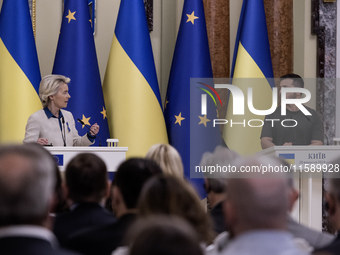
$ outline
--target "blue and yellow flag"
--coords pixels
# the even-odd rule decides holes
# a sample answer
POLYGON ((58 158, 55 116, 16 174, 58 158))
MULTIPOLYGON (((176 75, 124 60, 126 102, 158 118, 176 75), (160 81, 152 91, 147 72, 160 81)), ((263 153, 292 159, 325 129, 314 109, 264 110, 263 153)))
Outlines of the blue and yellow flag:
POLYGON ((16 0, 4 0, 2 6, 0 16, 0 143, 7 142, 18 142, 23 140, 25 132, 25 127, 29 116, 36 111, 42 108, 37 92, 41 78, 37 54, 30 15, 28 1, 16 0))
POLYGON ((195 166, 199 165, 203 153, 207 151, 212 152, 222 141, 219 127, 213 127, 213 119, 217 118, 217 109, 213 102, 218 95, 214 88, 212 71, 208 41, 205 18, 202 0, 185 0, 184 3, 182 16, 173 58, 168 87, 164 113, 165 117, 170 144, 178 150, 183 160, 185 176, 191 180, 201 196, 205 195, 203 184, 202 174, 195 172, 195 166), (207 95, 206 106, 206 114, 202 114, 201 109, 202 96, 207 95))
POLYGON ((248 110, 247 103, 247 91, 250 86, 253 91, 253 104, 256 109, 263 110, 269 109, 272 104, 272 80, 268 79, 273 77, 273 72, 264 6, 263 0, 244 0, 241 12, 237 36, 235 44, 235 48, 231 75, 232 77, 232 84, 240 88, 245 96, 245 111, 243 115, 233 115, 233 96, 229 97, 226 119, 230 123, 223 128, 223 137, 228 147, 233 150, 241 154, 251 154, 261 150, 260 137, 262 127, 260 120, 264 121, 264 116, 255 115, 248 110))
POLYGON ((115 29, 103 86, 104 94, 109 120, 110 131, 114 138, 120 139, 119 145, 128 147, 127 157, 140 156, 144 157, 151 145, 158 143, 168 143, 158 84, 146 16, 143 0, 122 0, 120 6, 115 29))
POLYGON ((97 137, 95 145, 98 145, 101 140, 102 145, 106 145, 106 139, 110 137, 108 123, 101 82, 94 40, 92 32, 87 0, 66 0, 64 10, 60 34, 53 69, 53 74, 60 74, 70 78, 69 91, 71 97, 66 110, 72 112, 76 122, 76 126, 81 136, 89 130, 77 121, 78 118, 88 125, 92 125, 96 123, 100 126, 99 139, 97 137))

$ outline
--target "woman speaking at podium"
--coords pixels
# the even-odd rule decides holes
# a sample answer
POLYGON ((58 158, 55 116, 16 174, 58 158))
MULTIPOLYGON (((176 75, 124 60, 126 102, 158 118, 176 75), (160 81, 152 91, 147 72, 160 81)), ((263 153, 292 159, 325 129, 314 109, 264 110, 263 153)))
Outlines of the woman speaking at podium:
POLYGON ((92 125, 89 132, 82 137, 78 135, 78 132, 75 127, 75 122, 72 113, 61 108, 67 108, 68 101, 70 98, 68 87, 70 79, 61 75, 47 75, 41 81, 39 89, 39 96, 42 103, 43 109, 40 110, 34 113, 29 117, 26 127, 25 137, 23 141, 25 143, 36 142, 41 145, 46 146, 88 146, 94 143, 95 136, 99 131, 99 125, 95 124, 92 125))

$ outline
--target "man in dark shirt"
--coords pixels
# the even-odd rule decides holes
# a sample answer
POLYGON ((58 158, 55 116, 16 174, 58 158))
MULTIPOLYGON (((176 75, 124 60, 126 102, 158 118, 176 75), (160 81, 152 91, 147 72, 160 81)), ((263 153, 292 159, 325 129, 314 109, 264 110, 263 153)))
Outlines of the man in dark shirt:
MULTIPOLYGON (((286 109, 286 115, 281 115, 281 107, 279 107, 270 115, 266 116, 262 130, 261 137, 261 145, 263 149, 277 145, 323 145, 323 125, 319 116, 314 109, 304 106, 313 115, 306 115, 294 104, 287 104, 286 109)), ((282 88, 297 87, 304 88, 304 81, 299 75, 293 74, 288 74, 280 77, 280 93, 282 88)), ((301 98, 301 93, 287 93, 287 99, 297 99, 301 98)))
POLYGON ((103 207, 104 202, 108 194, 109 185, 107 177, 107 169, 104 161, 96 155, 91 153, 82 153, 74 157, 69 163, 66 168, 65 175, 67 196, 72 205, 69 212, 62 213, 56 216, 54 227, 54 232, 58 239, 60 244, 64 247, 68 240, 69 236, 75 232, 85 228, 92 227, 115 222, 115 218, 114 215, 103 207))
POLYGON ((141 158, 130 158, 118 167, 112 186, 112 208, 117 218, 116 222, 102 226, 89 228, 86 230, 81 230, 73 234, 70 238, 67 247, 86 255, 110 255, 116 248, 125 244, 124 241, 125 233, 135 220, 137 211, 137 202, 143 186, 148 179, 157 174, 161 174, 162 172, 159 166, 153 161, 141 158))

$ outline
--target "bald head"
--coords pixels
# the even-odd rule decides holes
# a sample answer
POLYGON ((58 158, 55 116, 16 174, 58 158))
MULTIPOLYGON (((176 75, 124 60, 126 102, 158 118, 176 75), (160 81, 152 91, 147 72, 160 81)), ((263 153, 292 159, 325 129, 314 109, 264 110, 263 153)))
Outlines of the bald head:
POLYGON ((49 153, 42 148, 35 145, 26 144, 28 145, 12 145, 0 146, 0 226, 20 224, 42 224, 46 217, 50 204, 55 184, 55 172, 53 159, 49 153))
MULTIPOLYGON (((252 229, 283 229, 285 226, 287 211, 289 207, 288 192, 288 187, 287 180, 283 174, 279 173, 274 173, 270 174, 267 174, 266 177, 254 174, 250 175, 254 178, 240 178, 228 180, 227 195, 228 193, 227 208, 232 211, 226 212, 227 216, 228 225, 237 232, 240 232, 252 229)), ((250 166, 267 164, 269 162, 279 164, 279 162, 268 158, 246 158, 241 161, 238 167, 245 166, 250 166)))

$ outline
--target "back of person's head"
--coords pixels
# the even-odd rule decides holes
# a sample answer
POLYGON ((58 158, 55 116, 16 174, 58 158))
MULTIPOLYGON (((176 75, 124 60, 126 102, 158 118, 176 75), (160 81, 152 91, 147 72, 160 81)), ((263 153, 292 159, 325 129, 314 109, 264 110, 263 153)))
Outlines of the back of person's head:
POLYGON ((118 168, 114 178, 113 185, 117 187, 120 191, 124 200, 125 205, 129 209, 136 208, 139 197, 143 186, 146 181, 151 177, 158 174, 162 174, 162 170, 160 168, 157 163, 149 159, 139 158, 130 158, 122 163, 118 168))
MULTIPOLYGON (((233 162, 241 156, 237 152, 233 151, 226 147, 221 146, 217 146, 213 153, 209 152, 204 153, 201 160, 200 165, 202 168, 207 169, 210 167, 224 167, 233 166, 233 162)), ((224 193, 226 188, 226 181, 220 173, 211 173, 208 171, 204 172, 204 176, 207 182, 206 192, 208 193, 212 191, 216 193, 224 193)))
POLYGON ((68 209, 66 201, 66 199, 62 185, 63 182, 61 173, 58 165, 57 162, 52 154, 42 146, 39 144, 35 142, 30 142, 32 143, 28 143, 30 147, 34 147, 39 150, 53 161, 55 175, 56 179, 55 190, 54 198, 54 202, 51 208, 50 209, 50 213, 59 213, 64 211, 68 209))
POLYGON ((184 174, 183 165, 182 160, 177 150, 172 146, 168 144, 156 144, 152 146, 151 146, 149 150, 146 155, 146 158, 152 159, 153 160, 160 165, 160 166, 162 170, 165 175, 174 175, 183 178, 184 174))
POLYGON ((304 82, 301 76, 298 75, 293 73, 289 73, 291 74, 286 74, 280 77, 280 83, 283 80, 288 79, 292 79, 293 81, 293 85, 296 87, 304 88, 304 82))
POLYGON ((27 144, 24 145, 8 145, 0 146, 0 226, 5 226, 22 224, 39 225, 43 225, 48 215, 54 193, 56 178, 53 159, 41 148, 27 144))
MULTIPOLYGON (((261 172, 249 174, 249 177, 229 179, 227 190, 228 198, 226 202, 227 206, 226 214, 229 227, 233 228, 235 232, 238 232, 253 229, 284 229, 286 222, 287 212, 289 208, 288 187, 288 183, 286 178, 286 174, 273 172, 263 175, 261 172)), ((277 159, 270 157, 250 157, 248 158, 243 158, 236 164, 239 169, 251 169, 251 167, 276 166, 280 166, 281 162, 277 159)))
POLYGON ((206 243, 210 243, 213 237, 212 228, 212 224, 205 211, 197 194, 191 185, 184 180, 173 176, 155 176, 146 183, 142 191, 138 204, 138 208, 139 212, 142 217, 154 214, 176 215, 188 221, 194 228, 199 235, 201 241, 205 241, 206 243))
POLYGON ((197 235, 191 226, 185 221, 177 217, 161 216, 151 216, 151 217, 140 219, 130 228, 130 232, 128 234, 128 241, 130 244, 129 255, 189 255, 187 254, 196 255, 203 255, 197 235))
POLYGON ((81 202, 100 202, 105 196, 107 192, 108 185, 107 178, 107 170, 105 162, 101 158, 94 154, 90 153, 81 153, 72 158, 66 167, 65 176, 66 185, 68 190, 68 196, 72 201, 76 203, 81 202))

